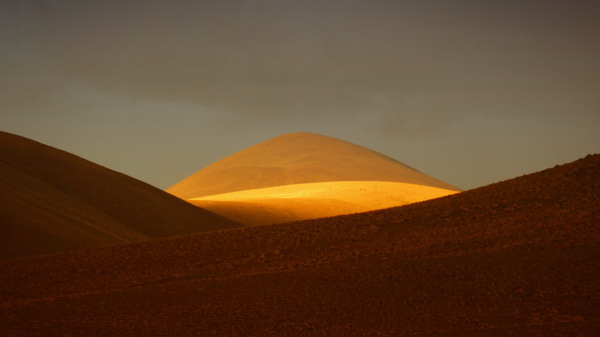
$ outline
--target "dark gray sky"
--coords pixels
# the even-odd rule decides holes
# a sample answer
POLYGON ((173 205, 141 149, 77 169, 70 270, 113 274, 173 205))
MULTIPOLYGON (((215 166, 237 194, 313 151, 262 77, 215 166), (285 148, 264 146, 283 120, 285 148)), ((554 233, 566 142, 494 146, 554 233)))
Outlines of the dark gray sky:
POLYGON ((16 133, 68 151, 164 189, 218 159, 275 136, 293 131, 308 131, 336 137, 379 151, 441 180, 468 189, 554 166, 600 150, 600 2, 567 0, 429 1, 336 0, 202 1, 111 1, 51 0, 23 1, 0 0, 0 130, 16 133))

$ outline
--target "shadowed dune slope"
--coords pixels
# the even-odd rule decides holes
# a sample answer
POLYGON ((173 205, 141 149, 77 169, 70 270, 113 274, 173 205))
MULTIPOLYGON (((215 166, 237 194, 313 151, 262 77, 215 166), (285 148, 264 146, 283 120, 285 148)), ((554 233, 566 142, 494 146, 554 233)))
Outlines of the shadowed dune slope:
POLYGON ((336 181, 387 181, 408 183, 436 187, 458 191, 458 188, 426 175, 384 155, 354 144, 330 137, 308 133, 290 133, 271 139, 231 155, 200 170, 166 190, 183 199, 188 199, 237 191, 293 184, 336 181))
POLYGON ((236 227, 237 223, 187 203, 145 183, 93 163, 68 153, 16 135, 0 132, 0 258, 26 256, 63 250, 134 241, 236 227))
POLYGON ((213 212, 251 226, 271 224, 311 219, 363 212, 404 205, 453 194, 458 192, 434 187, 394 182, 362 181, 337 181, 333 182, 307 183, 279 186, 213 195, 187 200, 191 203, 213 212))
POLYGON ((160 336, 202 335, 207 336, 535 336, 596 336, 600 328, 600 202, 600 156, 594 155, 566 165, 454 195, 391 209, 302 222, 207 233, 96 248, 0 262, 0 330, 11 336, 41 335, 160 336))

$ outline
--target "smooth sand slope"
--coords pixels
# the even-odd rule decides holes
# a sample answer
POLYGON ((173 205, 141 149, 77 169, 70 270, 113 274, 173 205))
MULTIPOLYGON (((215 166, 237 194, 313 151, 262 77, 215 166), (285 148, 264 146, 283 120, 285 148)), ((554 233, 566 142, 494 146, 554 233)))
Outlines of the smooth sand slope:
POLYGON ((428 176, 390 158, 366 148, 333 138, 309 133, 292 133, 277 137, 241 151, 204 168, 171 187, 167 191, 196 205, 250 226, 280 223, 361 212, 408 204, 459 192, 457 188, 428 176))
POLYGON ((236 227, 237 223, 187 203, 147 184, 65 152, 16 135, 0 132, 0 258, 26 256, 63 250, 134 241, 236 227))
POLYGON ((457 193, 456 191, 427 186, 393 182, 365 181, 337 181, 333 182, 308 183, 288 185, 226 193, 187 200, 195 205, 247 225, 254 226, 288 222, 363 212, 409 204, 457 193))
POLYGON ((409 183, 458 191, 458 188, 426 175, 384 155, 354 144, 330 137, 308 133, 290 133, 271 139, 231 155, 200 170, 166 190, 184 200, 211 195, 253 189, 294 184, 337 181, 385 181, 409 183))
POLYGON ((400 207, 352 215, 294 223, 205 233, 0 262, 0 331, 7 336, 88 336, 524 336, 597 336, 600 329, 600 156, 596 155, 565 165, 455 195, 400 207))

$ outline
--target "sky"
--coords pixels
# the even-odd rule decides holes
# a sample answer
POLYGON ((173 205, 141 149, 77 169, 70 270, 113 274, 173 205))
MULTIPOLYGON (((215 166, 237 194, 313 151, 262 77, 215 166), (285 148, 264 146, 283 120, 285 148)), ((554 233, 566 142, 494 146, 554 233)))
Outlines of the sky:
POLYGON ((549 0, 437 0, 302 0, 160 1, 0 0, 0 129, 54 146, 164 189, 217 160, 265 140, 288 132, 305 131, 336 137, 378 151, 434 177, 466 190, 566 163, 600 150, 600 1, 549 0))

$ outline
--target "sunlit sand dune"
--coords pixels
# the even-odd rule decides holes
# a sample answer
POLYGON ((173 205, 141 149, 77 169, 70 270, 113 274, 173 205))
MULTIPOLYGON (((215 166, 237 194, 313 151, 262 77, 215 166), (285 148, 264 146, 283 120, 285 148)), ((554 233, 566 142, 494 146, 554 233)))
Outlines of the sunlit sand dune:
POLYGON ((404 205, 457 193, 456 191, 427 186, 394 182, 366 181, 338 181, 328 182, 297 184, 233 192, 190 199, 191 203, 213 212, 245 224, 252 226, 295 221, 362 212, 404 205))
POLYGON ((212 195, 238 191, 295 184, 337 181, 383 181, 408 183, 458 191, 456 187, 431 177, 393 159, 369 149, 341 140, 325 136, 302 132, 282 135, 266 141, 231 155, 200 170, 171 187, 166 191, 185 200, 212 195))

